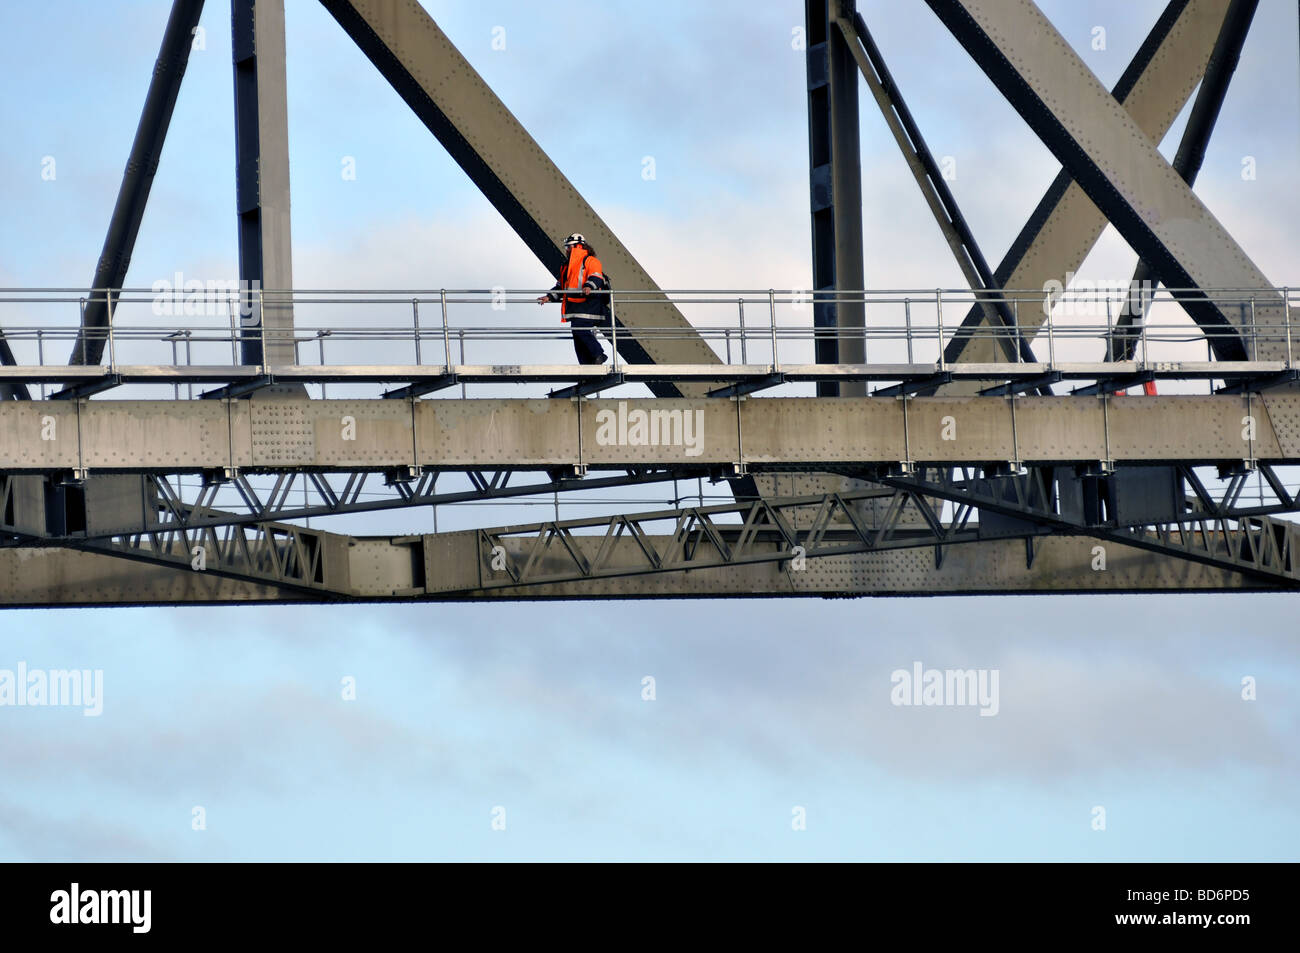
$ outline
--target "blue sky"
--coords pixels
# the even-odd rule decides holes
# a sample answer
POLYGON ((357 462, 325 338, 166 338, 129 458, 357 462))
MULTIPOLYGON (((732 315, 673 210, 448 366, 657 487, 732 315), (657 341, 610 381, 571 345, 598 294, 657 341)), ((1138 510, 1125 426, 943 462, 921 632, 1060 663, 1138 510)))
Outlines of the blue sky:
MULTIPOLYGON (((1300 711, 1294 596, 1162 596, 144 609, 19 611, 0 614, 0 667, 103 668, 106 710, 98 719, 67 709, 0 708, 0 859, 375 859, 1296 859, 1300 827, 1294 796, 1300 711), (1002 711, 989 719, 968 708, 898 708, 889 704, 890 673, 917 660, 931 667, 999 669, 1002 711), (1106 831, 1090 829, 1092 807, 1106 807, 1106 831), (190 829, 195 804, 207 810, 207 831, 190 829), (1257 701, 1240 699, 1244 676, 1258 682, 1257 701), (791 830, 792 808, 806 808, 807 830, 791 830), (356 678, 356 701, 341 699, 342 678, 356 678), (656 678, 657 699, 641 700, 644 676, 656 678), (506 831, 491 830, 491 811, 506 808, 506 831)), ((425 2, 445 32, 664 287, 806 287, 809 278, 804 58, 789 47, 803 4, 784 1, 592 5, 590 34, 605 39, 574 62, 563 22, 547 4, 425 2), (577 124, 557 103, 578 84, 595 119, 577 124), (656 157, 656 180, 641 178, 643 156, 656 157), (493 27, 505 27, 506 49, 491 49, 493 27)), ((300 287, 535 287, 549 283, 528 252, 318 3, 287 0, 295 280, 300 287), (343 156, 356 158, 356 181, 339 176, 343 156)), ((169 4, 54 0, 0 8, 0 47, 12 79, 0 107, 7 143, 0 155, 0 286, 85 285, 94 269, 169 4), (40 179, 42 157, 56 158, 57 179, 40 179)), ((955 192, 991 260, 997 261, 1058 167, 923 4, 860 3, 934 152, 957 157, 955 192)), ((1295 4, 1262 0, 1197 190, 1273 282, 1297 286, 1300 85, 1295 4), (1258 179, 1240 179, 1242 156, 1257 157, 1258 179)), ((206 49, 193 53, 127 283, 140 287, 169 275, 234 276, 235 238, 228 5, 212 0, 205 11, 206 49)), ((862 111, 866 280, 871 287, 955 287, 961 277, 864 89, 862 111)), ((1043 8, 1108 87, 1119 75, 1163 6, 1160 2, 1043 3, 1043 8), (1107 50, 1088 47, 1093 26, 1107 27, 1107 50)), ((1128 278, 1136 256, 1108 231, 1083 273, 1128 278)), ((521 522, 528 508, 463 508, 442 526, 521 522)), ((429 531, 426 513, 350 524, 352 532, 429 531)), ((1172 155, 1182 120, 1162 148, 1172 155)))

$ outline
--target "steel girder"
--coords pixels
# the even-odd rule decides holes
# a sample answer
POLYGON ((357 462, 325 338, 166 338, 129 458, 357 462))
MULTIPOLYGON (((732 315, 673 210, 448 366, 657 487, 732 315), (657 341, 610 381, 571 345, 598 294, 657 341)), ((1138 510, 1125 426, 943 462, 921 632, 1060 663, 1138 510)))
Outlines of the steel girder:
POLYGON ((865 468, 904 464, 981 465, 995 460, 1020 464, 1239 464, 1245 460, 1287 465, 1300 462, 1300 396, 1284 394, 1235 396, 948 398, 799 398, 567 400, 493 398, 425 401, 265 399, 246 401, 80 401, 0 403, 0 471, 11 473, 193 473, 205 471, 276 472, 303 469, 321 472, 393 471, 408 467, 453 470, 625 470, 630 467, 709 469, 717 475, 769 471, 831 471, 858 477, 865 468))
POLYGON ((827 495, 407 537, 350 537, 275 523, 199 528, 173 526, 78 542, 74 546, 29 538, 25 548, 0 549, 0 603, 13 605, 244 601, 530 598, 913 594, 1006 592, 1220 590, 1295 586, 1296 527, 1261 517, 1229 522, 1200 514, 1147 527, 1087 526, 1067 518, 1032 476, 960 481, 942 472, 937 477, 885 478, 896 486, 827 495), (869 525, 854 504, 869 498, 884 504, 884 517, 869 525), (932 498, 955 500, 958 509, 947 524, 928 501, 932 498), (1108 564, 1097 565, 1097 541, 1114 546, 1108 564), (671 521, 673 533, 651 535, 652 526, 671 521), (970 524, 974 506, 985 507, 985 521, 970 524), (903 516, 908 507, 920 514, 919 526, 903 516), (1079 540, 1047 536, 1049 532, 1079 534, 1079 540), (1007 549, 1007 538, 1019 540, 1018 548, 1007 549))
MULTIPOLYGON (((931 545, 811 559, 804 571, 793 570, 786 550, 771 561, 486 589, 473 588, 481 546, 478 530, 425 537, 368 539, 353 538, 346 549, 351 593, 345 596, 316 587, 280 585, 190 568, 190 560, 163 565, 149 559, 62 548, 0 549, 0 606, 42 606, 252 603, 319 601, 448 601, 655 598, 812 597, 1044 593, 1275 591, 1291 583, 1087 536, 1045 536, 1033 540, 1033 560, 1028 559, 1024 539, 991 540, 948 546, 939 567, 931 545), (424 582, 468 575, 465 589, 426 592, 424 582), (1106 565, 1097 567, 1095 546, 1106 546, 1106 565)), ((577 537, 588 559, 596 553, 604 537, 577 537)), ((627 548, 640 545, 624 537, 617 559, 643 559, 627 548)), ((523 546, 507 538, 507 552, 516 560, 523 558, 523 546)), ((655 535, 647 545, 664 552, 668 540, 655 535)), ((755 541, 754 545, 776 548, 784 543, 755 541)))
POLYGON ((1127 111, 1107 91, 1031 0, 927 0, 928 4, 1134 249, 1149 262, 1162 282, 1170 288, 1228 287, 1261 290, 1251 316, 1225 311, 1197 294, 1178 294, 1187 312, 1213 337, 1212 344, 1221 360, 1285 356, 1285 340, 1276 330, 1257 335, 1254 328, 1282 326, 1282 302, 1266 278, 1163 157, 1127 111))

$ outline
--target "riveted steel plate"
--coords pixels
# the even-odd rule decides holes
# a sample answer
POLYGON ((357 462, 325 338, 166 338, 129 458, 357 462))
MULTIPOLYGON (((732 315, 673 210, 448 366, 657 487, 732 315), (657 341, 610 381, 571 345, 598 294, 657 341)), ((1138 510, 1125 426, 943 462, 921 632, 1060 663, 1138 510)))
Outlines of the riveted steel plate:
POLYGON ((77 406, 70 402, 2 401, 0 408, 0 470, 12 471, 72 468, 79 466, 79 454, 77 406))
POLYGON ((956 462, 973 460, 1012 460, 1015 454, 1009 402, 999 399, 954 397, 950 398, 909 399, 907 410, 907 437, 910 460, 926 462, 956 462))
POLYGON ((311 402, 308 413, 318 465, 331 467, 352 466, 363 468, 391 467, 415 462, 412 408, 410 402, 397 400, 330 400, 311 402))
POLYGON ((781 465, 787 463, 823 463, 877 461, 901 461, 906 459, 901 402, 890 398, 755 398, 741 402, 742 454, 747 465, 781 465))
POLYGON ((421 465, 440 467, 468 466, 488 468, 518 466, 550 466, 579 463, 578 414, 576 404, 567 400, 526 400, 432 400, 416 402, 415 409, 417 440, 421 465))
MULTIPOLYGON (((1258 398, 1265 409, 1265 414, 1278 446, 1281 456, 1289 458, 1300 457, 1300 395, 1265 394, 1258 398)), ((1264 453, 1256 456, 1265 457, 1264 453)))
POLYGON ((1020 397, 1015 400, 1015 425, 1019 459, 1028 463, 1050 463, 1060 461, 1101 461, 1107 459, 1103 413, 1100 398, 1081 398, 1063 402, 1057 398, 1020 397))
POLYGON ((82 401, 81 414, 82 465, 90 469, 144 469, 173 465, 179 460, 184 462, 184 468, 193 470, 225 467, 229 458, 229 428, 226 406, 220 401, 95 401, 82 401))
MULTIPOLYGON (((1259 455, 1244 436, 1248 411, 1246 398, 1236 397, 1143 396, 1108 398, 1108 411, 1111 457, 1116 460, 1176 461, 1189 459, 1220 460, 1244 459, 1259 455)), ((1269 446, 1268 435, 1256 426, 1257 447, 1269 446)), ((1257 421, 1264 416, 1256 413, 1257 421)))

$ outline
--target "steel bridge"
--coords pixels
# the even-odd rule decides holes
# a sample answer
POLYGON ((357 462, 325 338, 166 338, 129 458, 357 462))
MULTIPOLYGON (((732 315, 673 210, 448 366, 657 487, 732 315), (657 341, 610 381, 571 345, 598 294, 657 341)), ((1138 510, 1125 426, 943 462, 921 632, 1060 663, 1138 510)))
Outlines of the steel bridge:
POLYGON ((928 5, 1063 166, 996 269, 986 260, 853 0, 805 0, 813 289, 661 289, 418 4, 399 0, 322 0, 322 4, 549 270, 559 269, 559 237, 576 228, 591 238, 620 287, 612 295, 608 364, 578 367, 564 357, 564 332, 493 319, 500 305, 530 301, 541 289, 310 290, 294 288, 291 256, 283 0, 232 0, 240 276, 231 288, 129 288, 126 272, 204 2, 174 1, 98 266, 88 288, 0 288, 0 605, 14 606, 339 601, 1279 590, 1300 586, 1300 495, 1291 469, 1300 463, 1297 292, 1270 283, 1192 189, 1255 10, 1254 0, 1170 0, 1114 89, 1106 90, 1031 0, 926 0, 928 5), (965 288, 864 290, 858 93, 862 82, 879 108, 968 283, 965 288), (1067 283, 1110 222, 1141 257, 1131 284, 1098 292, 1067 283), (554 519, 438 531, 438 514, 514 502, 553 503, 554 519), (404 509, 433 514, 433 533, 358 536, 341 530, 404 509), (1172 163, 1156 149, 1188 102, 1192 110, 1172 163), (639 486, 670 494, 660 506, 634 507, 639 486), (560 502, 587 512, 564 519, 560 502))

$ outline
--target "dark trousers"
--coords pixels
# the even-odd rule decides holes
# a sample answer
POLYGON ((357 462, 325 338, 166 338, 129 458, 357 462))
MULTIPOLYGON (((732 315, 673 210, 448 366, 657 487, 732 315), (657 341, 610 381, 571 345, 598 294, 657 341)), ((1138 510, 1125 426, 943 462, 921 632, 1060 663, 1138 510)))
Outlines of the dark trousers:
POLYGON ((596 365, 605 363, 606 359, 603 348, 593 329, 602 326, 603 322, 599 316, 583 315, 569 315, 575 351, 579 362, 584 365, 596 365))

